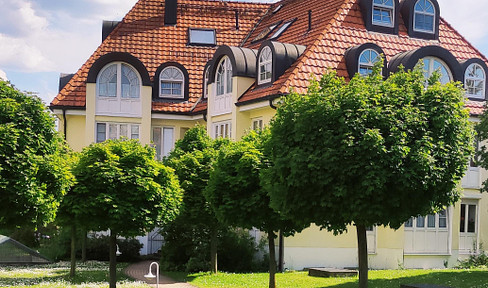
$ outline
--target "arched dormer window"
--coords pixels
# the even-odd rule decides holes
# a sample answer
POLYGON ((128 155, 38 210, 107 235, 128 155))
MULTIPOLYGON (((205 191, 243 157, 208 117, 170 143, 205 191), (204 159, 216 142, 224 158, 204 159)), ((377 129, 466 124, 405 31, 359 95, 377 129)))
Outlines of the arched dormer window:
POLYGON ((399 0, 361 0, 359 2, 365 26, 367 30, 382 33, 394 34, 397 35, 399 27, 398 21, 399 17, 399 0))
POLYGON ((373 67, 375 63, 381 60, 380 54, 376 51, 372 49, 366 49, 359 55, 358 73, 363 76, 369 75, 373 71, 373 67))
POLYGON ((410 37, 432 40, 438 39, 439 34, 440 12, 440 8, 437 0, 405 0, 402 2, 401 11, 402 17, 410 37))
POLYGON ((485 99, 486 83, 486 75, 485 70, 480 64, 476 63, 472 63, 466 68, 464 78, 465 79, 464 83, 466 91, 466 97, 472 98, 485 99))
POLYGON ((184 87, 185 78, 181 70, 174 66, 168 66, 161 71, 160 76, 160 98, 177 98, 179 99, 184 98, 184 87))
POLYGON ((139 77, 136 71, 130 65, 119 62, 110 64, 101 70, 97 82, 98 91, 97 95, 100 97, 129 98, 139 98, 141 86, 139 77))
MULTIPOLYGON (((363 76, 371 73, 373 69, 374 64, 382 59, 380 55, 385 55, 382 49, 377 45, 373 43, 367 43, 355 46, 348 49, 345 54, 347 70, 351 80, 357 72, 358 73, 363 76)), ((383 69, 381 74, 386 78, 386 60, 384 57, 383 62, 383 69)))
POLYGON ((215 81, 216 83, 216 94, 217 96, 231 93, 232 91, 232 65, 228 57, 223 57, 217 68, 215 81))
POLYGON ((429 56, 422 59, 424 66, 424 74, 426 79, 430 78, 434 72, 440 73, 440 77, 439 81, 443 84, 445 84, 452 81, 453 79, 452 73, 448 67, 441 59, 434 57, 429 56))
POLYGON ((372 11, 373 9, 372 21, 374 25, 377 25, 389 27, 393 27, 394 25, 394 14, 395 10, 394 1, 392 0, 373 0, 373 4, 372 11))
POLYGON ((417 31, 430 33, 434 33, 435 25, 435 16, 436 14, 434 6, 430 0, 418 0, 414 7, 414 30, 417 31))
POLYGON ((271 82, 272 74, 272 52, 269 46, 265 46, 261 51, 260 53, 259 60, 259 73, 258 84, 262 84, 271 82))

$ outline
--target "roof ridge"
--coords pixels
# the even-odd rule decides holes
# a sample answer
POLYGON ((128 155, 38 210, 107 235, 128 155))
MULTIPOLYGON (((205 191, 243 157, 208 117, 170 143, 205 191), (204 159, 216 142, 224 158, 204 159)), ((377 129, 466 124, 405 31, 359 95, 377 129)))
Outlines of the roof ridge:
MULTIPOLYGON (((299 62, 291 72, 289 77, 283 81, 285 83, 295 77, 298 72, 303 66, 308 58, 310 53, 313 51, 329 32, 332 27, 335 23, 342 22, 344 19, 342 21, 338 21, 338 17, 346 10, 347 5, 349 5, 348 10, 352 8, 356 0, 342 0, 344 2, 331 19, 325 26, 314 42, 308 47, 306 49, 300 57, 302 58, 299 62)), ((287 87, 287 85, 283 85, 283 87, 278 91, 281 93, 286 93, 289 91, 283 91, 284 87, 287 87)))
POLYGON ((488 58, 480 51, 474 46, 473 46, 471 42, 469 41, 461 34, 447 21, 441 16, 440 17, 443 23, 451 29, 452 29, 453 33, 454 33, 467 43, 467 44, 481 56, 485 62, 488 62, 488 58))

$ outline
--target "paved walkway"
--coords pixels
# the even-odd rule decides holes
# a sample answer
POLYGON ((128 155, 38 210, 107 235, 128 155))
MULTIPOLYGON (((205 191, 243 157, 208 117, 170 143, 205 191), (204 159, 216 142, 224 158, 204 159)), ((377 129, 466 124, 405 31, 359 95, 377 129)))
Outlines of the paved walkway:
MULTIPOLYGON (((150 264, 154 261, 144 261, 129 265, 124 271, 125 274, 137 280, 148 283, 152 287, 156 287, 156 279, 148 279, 143 276, 148 274, 150 264)), ((196 287, 184 282, 177 282, 170 278, 160 274, 159 281, 159 287, 164 288, 196 288, 196 287)), ((156 265, 153 265, 152 273, 156 276, 156 265)))

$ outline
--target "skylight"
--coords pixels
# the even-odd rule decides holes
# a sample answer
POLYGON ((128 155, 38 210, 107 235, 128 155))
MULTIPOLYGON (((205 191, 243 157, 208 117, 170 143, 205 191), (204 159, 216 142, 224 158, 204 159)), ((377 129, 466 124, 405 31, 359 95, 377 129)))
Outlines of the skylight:
POLYGON ((284 23, 270 38, 270 39, 274 39, 279 37, 296 19, 292 19, 284 23))
POLYGON ((214 29, 201 29, 191 28, 190 27, 188 37, 189 35, 189 41, 188 41, 190 45, 212 45, 210 46, 216 45, 216 34, 214 29))
POLYGON ((252 42, 256 42, 266 38, 281 22, 282 21, 279 21, 264 28, 252 41, 252 42))

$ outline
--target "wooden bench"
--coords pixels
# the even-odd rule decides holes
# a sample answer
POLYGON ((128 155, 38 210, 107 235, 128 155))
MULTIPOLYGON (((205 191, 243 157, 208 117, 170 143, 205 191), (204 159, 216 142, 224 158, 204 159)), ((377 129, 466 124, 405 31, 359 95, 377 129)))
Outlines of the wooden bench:
POLYGON ((346 269, 326 268, 308 268, 309 274, 309 276, 318 277, 353 277, 358 275, 358 272, 355 270, 346 269))

